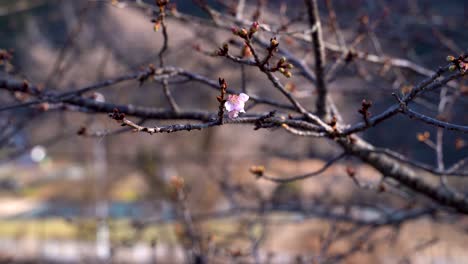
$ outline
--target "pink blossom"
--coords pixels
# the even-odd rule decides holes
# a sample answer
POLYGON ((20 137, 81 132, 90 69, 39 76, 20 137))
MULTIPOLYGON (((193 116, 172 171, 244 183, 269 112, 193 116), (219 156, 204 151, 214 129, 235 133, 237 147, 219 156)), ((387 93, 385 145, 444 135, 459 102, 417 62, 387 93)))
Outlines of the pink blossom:
POLYGON ((228 116, 232 119, 238 117, 239 113, 245 113, 244 106, 245 106, 245 102, 249 99, 248 95, 244 93, 240 93, 239 95, 229 95, 227 100, 225 103, 225 107, 228 112, 228 116))

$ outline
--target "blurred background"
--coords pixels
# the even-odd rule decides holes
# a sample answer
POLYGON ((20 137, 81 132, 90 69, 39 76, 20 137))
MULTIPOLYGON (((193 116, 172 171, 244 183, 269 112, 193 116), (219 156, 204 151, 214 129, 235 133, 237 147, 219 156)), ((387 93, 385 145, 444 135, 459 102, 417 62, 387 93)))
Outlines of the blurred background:
MULTIPOLYGON (((315 170, 340 152, 335 145, 326 141, 294 136, 281 130, 254 129, 241 125, 216 127, 208 130, 150 135, 119 130, 119 125, 107 116, 29 108, 0 112, 0 258, 1 262, 84 263, 103 261, 146 263, 180 263, 185 261, 190 228, 179 219, 180 213, 188 211, 196 219, 194 228, 202 248, 214 256, 228 256, 243 263, 251 263, 244 256, 252 248, 258 252, 260 263, 300 263, 302 257, 323 248, 324 238, 338 225, 329 219, 293 213, 276 213, 266 216, 253 213, 210 215, 219 212, 228 212, 232 206, 249 207, 266 203, 291 205, 317 203, 329 205, 353 202, 364 204, 386 202, 398 207, 402 202, 392 196, 358 188, 346 174, 346 167, 352 165, 361 179, 370 183, 377 182, 380 174, 355 160, 345 160, 318 177, 283 185, 256 178, 248 172, 251 165, 263 165, 274 175, 294 175, 315 170), (174 187, 183 182, 185 199, 174 198, 174 187), (77 132, 86 127, 86 136, 77 132)), ((126 1, 18 0, 0 0, 0 49, 11 50, 13 57, 10 63, 1 65, 2 70, 34 83, 64 91, 78 88, 135 71, 151 63, 157 64, 157 55, 163 44, 162 32, 153 32, 152 14, 126 1)), ((376 27, 356 48, 361 51, 408 59, 432 70, 445 63, 446 55, 460 55, 468 42, 466 13, 468 9, 466 1, 413 0, 409 1, 371 0, 333 0, 338 22, 348 43, 353 42, 364 18, 376 27)), ((374 249, 340 260, 346 263, 467 263, 467 218, 456 220, 460 226, 436 222, 429 218, 420 218, 400 226, 384 228, 378 232, 374 249)), ((396 102, 390 93, 407 88, 424 77, 409 70, 396 68, 386 69, 361 60, 346 66, 331 84, 329 91, 349 124, 361 121, 358 111, 362 98, 374 102, 371 112, 378 113, 396 102)), ((168 16, 169 49, 166 55, 165 65, 181 67, 214 80, 225 78, 231 88, 240 92, 242 68, 237 64, 199 52, 194 46, 213 52, 232 37, 232 33, 193 23, 189 24, 168 16)), ((379 147, 390 148, 422 162, 435 165, 435 151, 417 140, 417 134, 427 131, 433 136, 435 129, 401 115, 363 133, 363 137, 379 147)), ((161 108, 169 108, 159 82, 146 82, 140 87, 136 81, 128 81, 99 91, 99 95, 109 102, 161 108)), ((180 108, 217 111, 216 92, 196 82, 180 82, 170 86, 180 108)), ((263 23, 278 23, 304 15, 303 1, 271 1, 266 1, 259 19, 263 23)), ((467 136, 447 131, 444 138, 445 163, 451 164, 468 155, 467 136)), ((251 94, 284 100, 259 71, 249 68, 246 72, 246 85, 251 94)), ((292 79, 282 79, 305 105, 314 105, 314 96, 307 81, 296 74, 292 79)), ((468 124, 466 81, 460 89, 465 91, 446 115, 460 124, 468 124)), ((309 46, 285 35, 280 44, 313 66, 313 59, 309 46)), ((209 18, 193 1, 172 1, 179 12, 202 18, 209 18)), ((436 116, 438 101, 437 93, 430 93, 417 102, 417 108, 436 116)), ((318 1, 322 14, 326 41, 337 42, 331 33, 324 1, 318 1)), ((226 13, 235 1, 207 1, 216 10, 226 13)), ((355 243, 352 236, 334 245, 329 252, 337 252, 355 243)), ((258 2, 246 0, 245 17, 252 17, 258 2)), ((0 104, 8 106, 11 96, 1 91, 0 104)), ((147 120, 146 125, 168 123, 160 120, 147 120)), ((256 106, 252 111, 272 110, 266 106, 256 106)), ((339 55, 328 52, 328 59, 332 60, 339 55)))

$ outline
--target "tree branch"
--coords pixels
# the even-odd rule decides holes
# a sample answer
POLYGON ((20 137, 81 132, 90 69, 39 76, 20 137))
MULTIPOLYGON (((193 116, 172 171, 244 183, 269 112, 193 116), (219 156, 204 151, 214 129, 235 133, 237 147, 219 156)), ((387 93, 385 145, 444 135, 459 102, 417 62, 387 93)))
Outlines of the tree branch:
POLYGON ((305 0, 306 5, 309 19, 309 24, 310 28, 314 28, 317 30, 312 31, 311 36, 313 43, 313 47, 315 58, 315 70, 317 90, 317 95, 318 97, 316 103, 317 113, 319 117, 325 117, 328 115, 327 102, 327 89, 324 69, 325 67, 325 52, 323 43, 322 28, 319 15, 317 0, 305 0))

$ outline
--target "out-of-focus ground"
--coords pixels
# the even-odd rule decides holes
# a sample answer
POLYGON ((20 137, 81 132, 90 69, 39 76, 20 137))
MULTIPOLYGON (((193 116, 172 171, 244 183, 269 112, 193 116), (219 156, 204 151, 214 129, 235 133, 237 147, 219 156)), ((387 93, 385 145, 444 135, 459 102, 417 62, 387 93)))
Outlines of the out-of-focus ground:
MULTIPOLYGON (((373 202, 375 191, 358 189, 346 173, 346 165, 357 161, 349 161, 333 167, 322 175, 283 187, 254 177, 247 170, 253 164, 264 164, 273 175, 294 175, 315 170, 336 153, 331 143, 295 137, 278 130, 253 131, 251 127, 229 126, 202 131, 155 135, 144 135, 131 133, 93 138, 74 136, 83 123, 91 121, 90 129, 96 131, 113 131, 119 126, 106 116, 94 117, 71 113, 64 115, 51 113, 29 124, 26 131, 15 136, 13 140, 17 145, 42 144, 52 135, 62 132, 71 136, 52 145, 46 145, 47 157, 38 163, 31 161, 29 151, 0 165, 0 260, 27 260, 41 258, 51 261, 83 262, 96 256, 97 210, 97 204, 105 200, 109 235, 115 261, 151 262, 154 258, 167 263, 181 262, 184 257, 178 235, 178 224, 170 221, 174 214, 166 193, 167 182, 172 175, 182 176, 190 187, 189 203, 193 213, 227 209, 227 202, 211 179, 218 178, 257 187, 264 198, 275 195, 285 200, 306 202, 326 192, 331 202, 352 199, 373 202), (164 224, 140 225, 138 221, 149 218, 168 221, 164 224), (105 169, 96 164, 97 158, 105 161, 105 169)), ((153 32, 149 17, 139 10, 96 3, 82 21, 79 14, 87 1, 0 1, 0 48, 15 48, 14 63, 21 75, 36 83, 44 83, 54 67, 54 63, 68 35, 81 22, 80 32, 64 59, 65 71, 49 83, 56 88, 80 87, 132 71, 155 60, 162 43, 161 34, 153 32)), ((411 59, 431 69, 443 64, 446 55, 454 52, 434 39, 433 28, 440 30, 462 48, 468 40, 465 2, 460 1, 407 1, 347 1, 334 1, 347 40, 353 38, 354 23, 364 14, 370 14, 370 19, 376 19, 383 9, 380 2, 392 8, 392 14, 377 33, 386 54, 411 59)), ((385 227, 377 235, 376 250, 371 254, 357 254, 345 263, 423 263, 468 263, 468 254, 464 248, 468 239, 462 223, 437 224, 423 218, 403 225, 394 241, 385 227)), ((229 33, 196 26, 192 28, 178 21, 168 19, 170 46, 165 64, 186 68, 215 80, 220 76, 226 79, 231 87, 240 91, 239 66, 222 59, 208 57, 192 49, 195 44, 213 51, 231 37, 229 33)), ((279 222, 283 219, 295 220, 288 224, 272 224, 260 252, 263 259, 273 251, 273 263, 290 263, 299 255, 320 250, 320 238, 332 227, 326 220, 302 218, 294 214, 279 214, 271 217, 279 222)), ((369 80, 358 77, 355 69, 351 69, 330 85, 331 93, 349 123, 359 120, 359 103, 364 97, 375 102, 372 111, 376 113, 395 101, 391 96, 392 82, 371 71, 369 80)), ((433 152, 426 146, 416 141, 416 133, 431 129, 424 124, 412 122, 404 117, 397 117, 368 132, 363 136, 380 147, 389 147, 425 162, 434 162, 433 152)), ((116 103, 168 107, 159 85, 148 82, 141 87, 133 82, 100 91, 107 100, 116 103)), ((188 109, 201 108, 213 111, 217 108, 214 92, 193 83, 174 84, 173 92, 180 105, 188 109)), ((213 236, 213 241, 231 250, 244 250, 245 242, 232 242, 225 238, 243 228, 237 219, 228 218, 206 221, 200 229, 213 236)), ((251 93, 282 99, 279 93, 273 92, 267 80, 259 72, 247 71, 247 87, 251 93)), ((467 155, 467 148, 455 149, 455 135, 448 132, 445 137, 446 159, 449 163, 467 155)), ((357 176, 365 182, 375 183, 380 177, 374 170, 362 165, 355 165, 357 176)), ((313 97, 303 79, 298 77, 293 81, 305 105, 313 105, 313 97)), ((271 2, 265 16, 267 22, 278 18, 269 15, 278 8, 276 1, 271 2)), ((198 14, 203 12, 179 0, 181 10, 198 14)), ((453 114, 466 123, 468 118, 462 104, 453 114)), ((345 240, 330 249, 337 252, 350 245, 345 240)), ((293 51, 300 45, 292 41, 286 46, 293 51)), ((406 74, 408 82, 421 79, 411 74, 406 74)), ((295 1, 291 1, 290 12, 294 12, 295 1)), ((386 193, 378 199, 386 199, 386 193)), ((258 107, 257 111, 269 109, 258 107)))
MULTIPOLYGON (((32 186, 27 188, 18 188, 18 192, 4 193, 0 201, 3 205, 0 211, 0 247, 4 259, 12 258, 17 260, 41 257, 45 259, 78 262, 96 258, 96 246, 95 242, 96 224, 92 219, 95 204, 83 205, 83 190, 90 186, 88 181, 80 175, 80 171, 70 164, 62 164, 55 167, 49 166, 28 168, 23 171, 16 171, 19 185, 32 186), (61 179, 37 184, 27 171, 33 169, 37 173, 34 178, 53 179, 54 175, 62 175, 61 179)), ((178 243, 177 224, 171 221, 170 212, 165 215, 159 210, 151 216, 157 219, 169 219, 165 224, 151 225, 140 227, 130 219, 141 219, 142 212, 151 211, 147 204, 140 202, 138 197, 143 197, 150 192, 145 186, 141 175, 131 174, 119 180, 119 184, 110 189, 109 225, 110 239, 115 251, 113 258, 116 262, 123 261, 149 262, 154 259, 165 260, 170 263, 183 261, 183 249, 178 243)), ((432 223, 429 219, 419 219, 403 225, 396 238, 392 236, 389 228, 381 229, 375 237, 375 248, 372 254, 357 254, 348 259, 346 263, 398 263, 407 259, 414 263, 463 263, 468 261, 464 246, 468 241, 468 236, 457 225, 432 223)), ((296 256, 320 250, 320 239, 331 227, 328 221, 317 219, 308 219, 296 214, 282 214, 278 213, 271 216, 271 231, 261 248, 262 260, 274 252, 273 263, 283 263, 292 261, 296 256), (292 221, 289 225, 283 221, 292 221)), ((296 194, 284 194, 291 199, 308 199, 325 191, 321 186, 331 186, 327 191, 332 198, 341 200, 352 199, 353 193, 359 190, 345 173, 345 167, 337 165, 319 178, 313 178, 292 186, 296 194)), ((205 232, 214 236, 214 243, 223 244, 228 235, 243 228, 236 218, 227 217, 222 219, 206 221, 201 227, 205 232)), ((324 162, 317 160, 294 161, 283 159, 273 159, 269 165, 274 172, 295 174, 307 172, 321 167, 324 162)), ((276 188, 275 184, 262 180, 254 181, 249 173, 240 173, 236 176, 239 181, 251 182, 260 186, 264 196, 272 195, 276 188)), ((378 179, 378 175, 369 167, 358 167, 357 174, 363 182, 372 183, 378 179)), ((331 248, 331 252, 339 252, 350 246, 345 239, 331 248)), ((233 243, 232 247, 246 250, 243 242, 233 243)), ((2 173, 2 178, 9 171, 5 169, 2 173)), ((219 201, 219 207, 223 207, 223 201, 219 201)), ((197 199, 203 200, 203 195, 197 199)), ((209 187, 204 191, 210 191, 209 187)))

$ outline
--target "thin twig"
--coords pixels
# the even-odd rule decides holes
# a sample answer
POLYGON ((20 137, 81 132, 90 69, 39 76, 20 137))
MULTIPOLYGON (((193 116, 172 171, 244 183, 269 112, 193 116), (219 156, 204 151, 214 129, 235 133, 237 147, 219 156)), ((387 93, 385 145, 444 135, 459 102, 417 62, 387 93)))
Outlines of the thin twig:
POLYGON ((260 176, 259 177, 266 180, 271 181, 278 183, 287 183, 295 181, 301 180, 315 176, 319 175, 325 171, 335 163, 346 156, 348 154, 344 153, 341 153, 341 154, 333 158, 325 163, 321 168, 316 171, 300 175, 290 177, 286 178, 281 178, 271 176, 264 174, 260 176))

